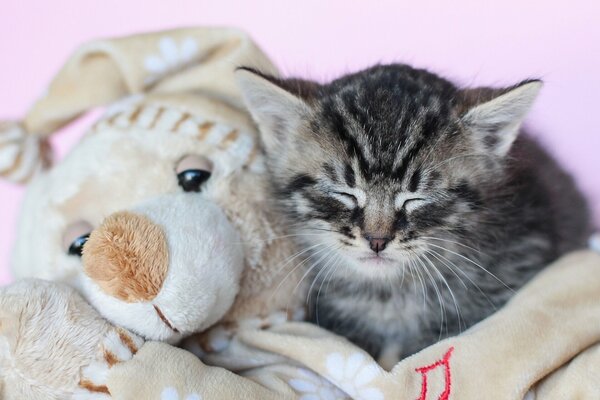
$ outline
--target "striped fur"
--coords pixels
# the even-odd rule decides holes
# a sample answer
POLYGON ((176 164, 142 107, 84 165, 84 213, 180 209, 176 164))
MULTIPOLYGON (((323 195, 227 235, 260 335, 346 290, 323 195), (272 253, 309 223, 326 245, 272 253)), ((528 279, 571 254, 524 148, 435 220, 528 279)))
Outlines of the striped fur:
POLYGON ((312 281, 310 297, 312 321, 345 336, 372 353, 389 359, 388 348, 394 348, 399 355, 410 355, 442 337, 458 333, 491 313, 539 270, 565 252, 583 246, 589 230, 586 204, 573 181, 528 134, 517 136, 520 124, 542 84, 530 80, 513 87, 502 89, 462 89, 435 74, 403 65, 377 66, 323 85, 297 80, 279 80, 251 70, 241 70, 239 79, 249 108, 260 127, 278 206, 286 213, 299 241, 306 247, 308 259, 301 263, 312 281), (390 242, 377 254, 369 249, 368 237, 382 237, 390 242))

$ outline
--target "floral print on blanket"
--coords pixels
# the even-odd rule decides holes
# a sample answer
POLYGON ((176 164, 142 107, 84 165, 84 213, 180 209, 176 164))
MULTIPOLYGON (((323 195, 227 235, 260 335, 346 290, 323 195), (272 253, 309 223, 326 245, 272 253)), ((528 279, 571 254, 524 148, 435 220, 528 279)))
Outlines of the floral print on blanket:
POLYGON ((384 400, 384 395, 380 390, 370 385, 375 378, 383 372, 383 369, 373 361, 368 359, 363 353, 359 352, 353 353, 346 357, 341 353, 336 352, 328 355, 326 359, 326 378, 336 385, 353 398, 359 400, 384 400))
POLYGON ((299 395, 299 400, 341 400, 348 399, 348 397, 345 393, 338 389, 329 382, 311 371, 301 368, 299 368, 297 372, 297 377, 288 381, 288 383, 299 395))

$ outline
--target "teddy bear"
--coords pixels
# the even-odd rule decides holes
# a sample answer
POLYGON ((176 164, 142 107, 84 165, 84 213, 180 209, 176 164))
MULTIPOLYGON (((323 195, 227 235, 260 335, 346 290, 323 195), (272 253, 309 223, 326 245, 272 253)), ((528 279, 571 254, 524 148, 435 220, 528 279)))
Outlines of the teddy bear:
MULTIPOLYGON (((290 288, 283 287, 278 298, 261 299, 260 294, 275 278, 259 272, 280 262, 294 250, 290 240, 286 239, 275 214, 267 208, 265 181, 254 125, 243 109, 233 76, 236 65, 259 64, 276 71, 266 57, 243 32, 223 28, 200 28, 156 33, 88 43, 76 52, 55 78, 45 96, 37 102, 21 124, 5 122, 0 136, 7 144, 0 153, 0 159, 12 158, 12 165, 3 175, 18 182, 31 177, 23 204, 12 265, 15 278, 33 277, 68 283, 79 290, 89 302, 111 322, 150 339, 176 343, 182 338, 204 330, 228 314, 234 320, 248 310, 251 315, 270 313, 273 304, 296 306, 289 296, 290 288), (48 136, 84 111, 110 102, 102 116, 63 160, 50 167, 48 136)), ((284 268, 278 274, 290 272, 284 268)))
MULTIPOLYGON (((232 76, 237 65, 258 65, 276 71, 268 59, 243 32, 224 28, 192 28, 87 43, 73 55, 23 121, 0 123, 0 161, 3 177, 28 185, 20 218, 12 268, 16 279, 35 277, 64 284, 56 287, 39 281, 25 281, 7 289, 1 298, 8 310, 18 310, 15 299, 49 299, 30 310, 31 322, 26 317, 23 330, 35 336, 33 327, 45 318, 32 313, 59 304, 52 314, 62 315, 51 325, 61 332, 73 328, 80 340, 88 344, 74 353, 90 355, 90 345, 111 329, 135 338, 176 343, 219 322, 222 326, 235 327, 240 321, 262 325, 276 319, 301 318, 300 270, 293 271, 285 261, 296 251, 290 238, 285 235, 278 215, 268 207, 266 180, 255 127, 244 110, 232 76), (104 113, 62 161, 53 164, 49 136, 89 109, 105 105, 104 113), (89 302, 107 321, 94 314, 84 301, 89 302), (64 315, 77 314, 81 319, 71 320, 64 315)), ((205 351, 216 348, 221 337, 213 331, 210 336, 188 342, 205 351)), ((85 365, 84 358, 73 356, 72 361, 56 358, 63 367, 85 365)), ((2 327, 16 333, 14 314, 9 314, 2 327)), ((58 346, 43 347, 44 340, 34 351, 51 352, 58 346)), ((23 376, 33 383, 38 378, 23 376)))

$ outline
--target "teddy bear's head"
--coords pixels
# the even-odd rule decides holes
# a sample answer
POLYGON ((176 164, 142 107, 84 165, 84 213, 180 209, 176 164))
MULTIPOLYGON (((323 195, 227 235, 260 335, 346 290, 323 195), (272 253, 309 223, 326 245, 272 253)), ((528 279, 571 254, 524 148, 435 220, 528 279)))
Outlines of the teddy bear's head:
MULTIPOLYGON (((94 306, 116 323, 151 338, 165 340, 202 330, 223 316, 234 300, 244 262, 243 239, 235 225, 241 214, 236 204, 241 200, 252 203, 258 180, 260 164, 251 124, 228 110, 226 104, 207 115, 200 115, 182 106, 147 98, 142 101, 129 101, 114 108, 94 127, 63 161, 33 179, 26 194, 14 257, 15 273, 68 282, 81 289, 94 306)), ((200 103, 202 99, 191 99, 185 101, 200 103)))
MULTIPOLYGON (((174 342, 184 336, 207 328, 225 315, 236 299, 241 310, 277 279, 264 263, 266 258, 277 264, 291 249, 280 243, 275 250, 265 250, 279 234, 266 206, 266 184, 254 126, 233 89, 233 72, 238 63, 248 63, 248 53, 261 60, 263 55, 238 31, 209 30, 193 31, 199 40, 212 41, 194 64, 173 67, 163 80, 120 76, 140 64, 138 52, 149 43, 165 44, 158 34, 104 42, 86 48, 69 63, 50 90, 46 107, 37 107, 29 124, 4 125, 2 138, 14 138, 21 143, 21 157, 13 158, 13 175, 30 163, 33 176, 24 200, 13 261, 14 277, 30 276, 66 282, 78 288, 99 312, 113 322, 147 338, 174 342), (96 101, 122 96, 122 86, 136 79, 151 90, 116 101, 65 158, 50 168, 47 164, 45 138, 30 144, 34 125, 52 130, 57 124, 48 109, 58 113, 64 122, 80 111, 81 91, 96 101), (230 57, 211 73, 207 66, 224 58, 230 57), (73 94, 74 82, 83 84, 73 94), (115 71, 107 61, 120 66, 115 71), (37 156, 38 163, 31 163, 32 155, 37 156)), ((290 296, 284 287, 281 298, 290 296)))

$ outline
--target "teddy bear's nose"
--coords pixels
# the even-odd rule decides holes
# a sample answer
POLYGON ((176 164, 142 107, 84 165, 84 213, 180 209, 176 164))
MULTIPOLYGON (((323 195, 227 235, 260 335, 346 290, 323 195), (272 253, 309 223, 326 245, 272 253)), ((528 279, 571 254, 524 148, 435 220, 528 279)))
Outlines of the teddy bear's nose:
POLYGON ((138 302, 152 300, 159 292, 167 274, 169 259, 166 236, 162 228, 145 216, 130 212, 125 211, 115 213, 106 218, 99 228, 93 231, 84 247, 82 258, 85 273, 107 294, 127 302, 138 302))

